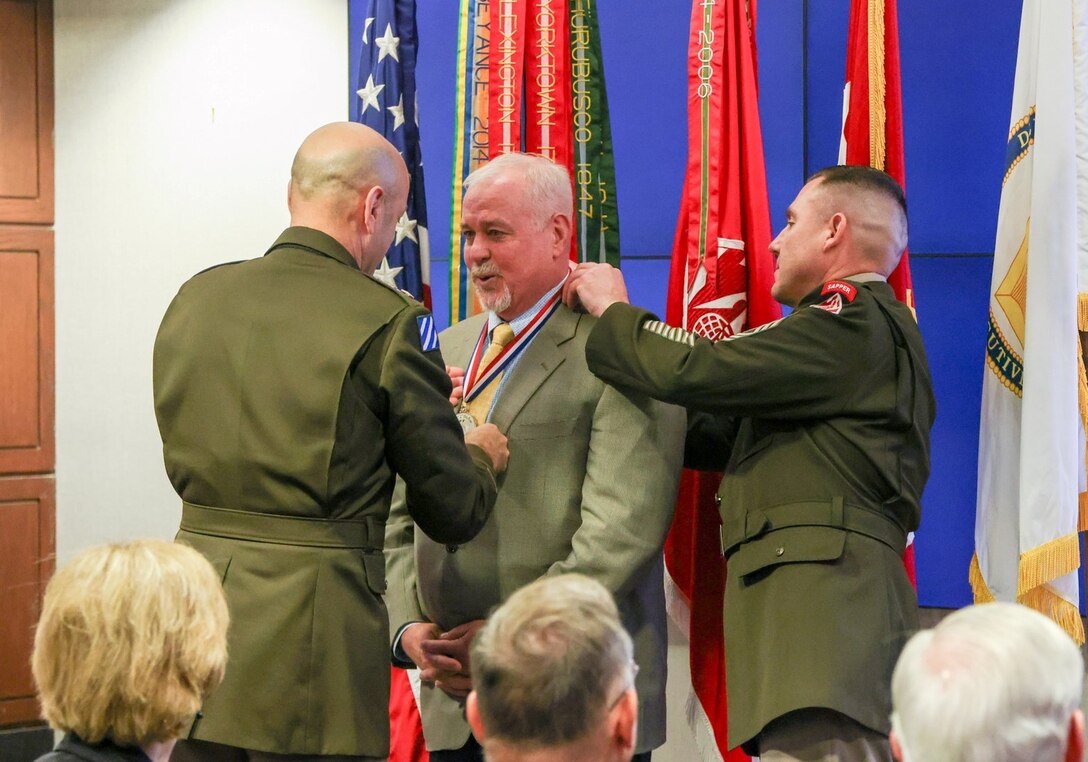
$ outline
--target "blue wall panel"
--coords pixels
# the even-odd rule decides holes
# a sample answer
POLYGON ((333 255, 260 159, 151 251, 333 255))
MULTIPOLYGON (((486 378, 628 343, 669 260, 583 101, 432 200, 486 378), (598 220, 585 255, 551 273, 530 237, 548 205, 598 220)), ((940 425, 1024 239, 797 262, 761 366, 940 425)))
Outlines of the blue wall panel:
POLYGON ((804 162, 804 48, 804 16, 802 3, 771 3, 763 2, 757 20, 757 47, 761 125, 763 137, 772 231, 777 232, 785 223, 785 210, 792 201, 806 177, 804 162))
POLYGON ((686 58, 690 7, 675 1, 651 5, 641 4, 637 13, 628 2, 598 2, 602 50, 607 83, 617 181, 622 256, 661 256, 670 254, 676 224, 687 152, 686 58))
POLYGON ((824 167, 837 163, 841 134, 842 102, 845 68, 845 56, 850 2, 843 0, 824 2, 806 2, 806 29, 807 57, 804 63, 806 131, 805 142, 806 176, 824 167))
POLYGON ((899 2, 903 83, 906 182, 911 212, 911 252, 949 253, 993 251, 998 200, 1004 168, 1003 146, 1007 138, 1021 3, 1008 0, 959 0, 956 4, 934 0, 909 0, 899 2))
POLYGON ((915 279, 919 323, 925 340, 937 401, 937 418, 931 437, 931 477, 923 497, 923 515, 916 548, 919 596, 924 605, 954 607, 970 603, 967 572, 973 548, 979 413, 986 332, 988 290, 992 260, 988 257, 919 257, 912 260, 912 273, 915 279))
MULTIPOLYGON (((924 497, 924 518, 918 541, 919 593, 923 605, 956 606, 970 602, 965 574, 972 550, 979 399, 988 283, 1010 101, 1020 3, 1012 0, 944 2, 936 0, 899 0, 908 194, 911 210, 911 249, 920 323, 929 348, 939 412, 933 435, 933 472, 924 497)), ((632 300, 662 314, 686 152, 686 53, 691 3, 687 0, 640 3, 598 0, 615 150, 622 252, 632 300)), ((849 0, 763 2, 758 17, 760 101, 773 229, 781 227, 785 209, 809 172, 837 161, 849 0)), ((420 114, 432 241, 434 307, 439 324, 448 320, 449 193, 452 155, 457 7, 455 0, 418 0, 420 114)), ((364 1, 350 0, 352 111, 364 1)))

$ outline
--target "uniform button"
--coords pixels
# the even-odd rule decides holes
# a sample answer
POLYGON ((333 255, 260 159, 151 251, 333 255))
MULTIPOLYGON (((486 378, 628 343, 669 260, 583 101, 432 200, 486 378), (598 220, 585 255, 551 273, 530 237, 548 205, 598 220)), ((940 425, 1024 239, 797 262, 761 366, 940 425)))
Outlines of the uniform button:
POLYGON ((720 506, 722 502, 721 496, 715 493, 714 497, 715 505, 720 506))
POLYGON ((446 547, 447 552, 451 554, 456 553, 459 549, 459 545, 455 544, 447 544, 446 547))
POLYGON ((784 555, 785 551, 784 547, 778 547, 775 551, 776 556, 780 557, 784 555))

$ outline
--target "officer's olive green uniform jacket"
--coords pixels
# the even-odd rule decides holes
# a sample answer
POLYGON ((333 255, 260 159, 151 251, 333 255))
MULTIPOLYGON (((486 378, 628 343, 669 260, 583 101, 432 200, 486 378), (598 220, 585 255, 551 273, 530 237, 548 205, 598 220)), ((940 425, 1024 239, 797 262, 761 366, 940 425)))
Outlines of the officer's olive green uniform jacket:
POLYGON ((906 533, 919 526, 921 494, 929 472, 929 433, 936 410, 923 345, 914 318, 882 280, 832 285, 812 292, 795 312, 777 323, 715 343, 658 323, 648 313, 622 304, 607 309, 586 346, 590 369, 604 379, 689 408, 688 466, 726 470, 719 494, 728 576, 724 602, 730 747, 752 741, 767 723, 795 708, 829 707, 883 733, 889 729, 891 673, 903 642, 917 626, 917 603, 901 560, 906 533))
POLYGON ((395 473, 405 477, 410 511, 425 532, 442 542, 464 542, 478 531, 493 504, 496 484, 485 455, 475 447, 470 458, 447 398, 450 389, 427 311, 409 299, 360 272, 346 250, 329 236, 308 228, 288 228, 263 258, 221 266, 197 275, 183 286, 164 317, 154 349, 155 402, 168 476, 185 503, 179 539, 202 551, 221 571, 230 612, 229 659, 224 683, 211 695, 191 737, 268 752, 380 756, 388 754, 388 621, 382 597, 385 586, 382 544, 395 473))
MULTIPOLYGON (((533 340, 500 388, 490 419, 509 437, 510 467, 499 478, 499 493, 494 512, 478 537, 452 552, 416 532, 396 501, 390 518, 386 552, 389 563, 389 610, 394 631, 405 622, 428 620, 446 629, 488 616, 492 609, 524 585, 545 575, 578 572, 598 580, 614 594, 624 624, 634 642, 640 710, 638 750, 650 750, 664 743, 667 630, 663 590, 662 546, 671 520, 681 463, 684 421, 683 410, 602 384, 585 366, 585 343, 595 319, 560 306, 533 340)), ((420 702, 424 732, 429 750, 460 748, 471 734, 461 705, 436 688, 423 685, 420 702)), ((456 324, 441 334, 443 354, 451 364, 465 367, 486 319, 483 315, 456 324)))

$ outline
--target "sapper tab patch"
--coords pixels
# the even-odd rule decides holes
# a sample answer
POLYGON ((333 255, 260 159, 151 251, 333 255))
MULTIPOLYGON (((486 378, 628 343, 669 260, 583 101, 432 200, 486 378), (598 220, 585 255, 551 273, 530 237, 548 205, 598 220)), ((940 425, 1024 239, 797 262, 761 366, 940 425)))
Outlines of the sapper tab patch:
POLYGON ((439 348, 437 333, 435 329, 433 316, 429 314, 417 317, 417 323, 419 328, 421 345, 424 352, 432 351, 439 348))
POLYGON ((825 296, 831 294, 839 294, 846 299, 847 302, 852 302, 856 296, 857 292, 857 287, 848 282, 839 280, 833 280, 824 284, 821 295, 825 296))

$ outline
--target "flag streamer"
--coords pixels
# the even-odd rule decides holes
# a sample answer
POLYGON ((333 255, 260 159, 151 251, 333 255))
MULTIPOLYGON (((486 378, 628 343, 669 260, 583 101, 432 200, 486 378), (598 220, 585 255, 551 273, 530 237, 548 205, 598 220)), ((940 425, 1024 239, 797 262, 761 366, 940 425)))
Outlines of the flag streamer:
POLYGON ((451 324, 480 311, 465 268, 459 231, 464 177, 489 159, 509 151, 537 152, 568 168, 572 177, 575 203, 571 258, 576 261, 606 261, 619 266, 618 218, 610 131, 595 0, 461 0, 458 58, 457 111, 451 214, 451 324))
POLYGON ((871 0, 868 7, 868 43, 870 148, 869 166, 885 171, 886 161, 886 129, 887 113, 886 104, 885 39, 886 32, 884 0, 871 0))
POLYGON ((619 224, 609 110, 604 84, 605 79, 595 1, 591 0, 570 0, 570 49, 571 61, 576 223, 575 237, 580 261, 607 262, 619 267, 619 224))
POLYGON ((450 322, 455 322, 479 311, 471 280, 466 277, 461 249, 460 227, 464 177, 490 159, 488 86, 489 78, 491 1, 487 0, 461 0, 458 34, 457 72, 455 102, 456 109, 453 170, 451 198, 450 287, 450 322))

